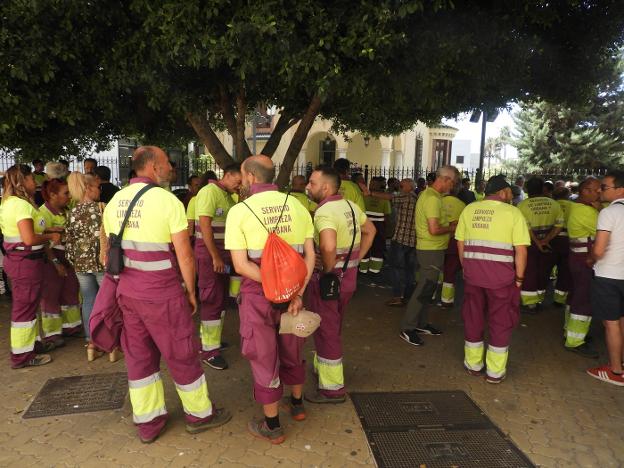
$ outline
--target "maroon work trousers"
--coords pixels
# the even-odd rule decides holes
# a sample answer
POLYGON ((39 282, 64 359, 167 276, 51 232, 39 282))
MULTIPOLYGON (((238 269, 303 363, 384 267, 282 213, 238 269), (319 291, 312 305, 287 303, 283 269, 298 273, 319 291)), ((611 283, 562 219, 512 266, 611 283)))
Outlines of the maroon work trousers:
POLYGON ((250 363, 254 382, 253 391, 255 400, 262 404, 270 404, 280 401, 283 395, 283 385, 296 385, 303 384, 305 380, 305 362, 303 358, 303 351, 304 339, 291 334, 278 334, 279 324, 282 311, 275 309, 261 293, 241 292, 239 309, 241 344, 241 353, 250 363))
POLYGON ((569 256, 569 264, 572 281, 572 287, 568 297, 567 303, 570 307, 570 313, 577 315, 592 316, 590 296, 590 291, 593 273, 593 269, 587 265, 586 261, 587 257, 587 253, 575 253, 571 252, 569 256))
MULTIPOLYGON (((31 322, 35 320, 39 306, 41 295, 43 275, 43 259, 28 259, 24 258, 24 254, 7 253, 3 261, 3 267, 11 283, 12 292, 11 305, 11 322, 31 322)), ((15 354, 11 353, 11 366, 19 366, 35 357, 35 350, 15 354)))
POLYGON ((533 292, 538 292, 542 296, 547 288, 551 272, 555 263, 555 255, 551 252, 541 252, 533 243, 528 247, 527 264, 524 279, 522 287, 522 291, 533 292))
MULTIPOLYGON (((312 277, 306 289, 306 298, 307 308, 321 316, 321 323, 318 329, 315 331, 313 336, 317 355, 322 358, 330 360, 335 360, 342 359, 343 354, 341 334, 343 319, 348 303, 353 295, 354 291, 345 291, 341 289, 339 300, 323 300, 320 295, 319 276, 317 272, 312 277)), ((345 394, 345 387, 341 389, 333 390, 320 390, 321 393, 331 397, 341 396, 345 394)))
POLYGON ((475 286, 466 281, 464 288, 464 299, 462 307, 462 315, 464 323, 465 341, 474 343, 482 341, 487 320, 490 346, 505 347, 509 345, 512 332, 519 322, 520 310, 520 290, 516 287, 515 283, 501 288, 491 289, 475 286))
MULTIPOLYGON (((181 294, 175 298, 159 300, 155 298, 149 301, 118 295, 117 300, 123 316, 123 327, 121 341, 128 373, 128 379, 132 381, 144 379, 160 371, 161 356, 165 361, 172 378, 177 385, 188 385, 196 381, 203 375, 199 354, 200 347, 191 313, 191 308, 185 295, 181 294)), ((136 424, 141 438, 148 439, 160 433, 166 422, 167 415, 155 417, 149 422, 136 424)), ((185 419, 190 423, 204 420, 185 413, 185 419)))

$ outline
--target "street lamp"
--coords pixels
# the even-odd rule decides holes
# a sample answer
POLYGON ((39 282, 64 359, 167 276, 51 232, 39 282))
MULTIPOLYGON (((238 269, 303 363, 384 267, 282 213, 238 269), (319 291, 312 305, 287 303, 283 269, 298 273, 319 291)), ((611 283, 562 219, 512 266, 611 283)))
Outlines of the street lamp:
POLYGON ((480 152, 479 165, 475 179, 477 185, 483 178, 484 155, 485 149, 486 122, 494 122, 500 112, 497 110, 491 111, 483 110, 483 112, 476 110, 471 114, 470 121, 472 123, 477 123, 483 113, 481 128, 480 152))

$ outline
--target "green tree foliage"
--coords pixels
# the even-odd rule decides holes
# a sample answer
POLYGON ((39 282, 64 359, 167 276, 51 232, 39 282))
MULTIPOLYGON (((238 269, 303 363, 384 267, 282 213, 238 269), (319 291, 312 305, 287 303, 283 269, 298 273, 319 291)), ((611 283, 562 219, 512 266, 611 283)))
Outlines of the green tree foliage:
POLYGON ((338 132, 351 130, 373 135, 400 133, 418 120, 429 122, 470 109, 499 107, 518 98, 544 97, 556 101, 582 98, 605 73, 604 63, 622 39, 624 2, 613 0, 486 2, 454 0, 333 0, 124 0, 5 0, 0 3, 0 147, 22 152, 26 157, 72 155, 96 145, 104 146, 113 138, 131 135, 153 143, 168 143, 199 138, 221 166, 251 154, 244 129, 247 116, 259 107, 275 105, 281 112, 263 152, 272 157, 287 129, 295 128, 278 181, 284 183, 316 117, 332 119, 338 132), (215 133, 225 128, 233 137, 235 153, 221 144, 215 133))
POLYGON ((531 165, 547 168, 592 169, 609 168, 624 164, 624 87, 622 81, 624 63, 620 57, 615 64, 610 80, 595 87, 594 92, 589 98, 572 106, 542 101, 524 104, 514 117, 516 123, 518 136, 515 143, 517 147, 519 157, 531 165))

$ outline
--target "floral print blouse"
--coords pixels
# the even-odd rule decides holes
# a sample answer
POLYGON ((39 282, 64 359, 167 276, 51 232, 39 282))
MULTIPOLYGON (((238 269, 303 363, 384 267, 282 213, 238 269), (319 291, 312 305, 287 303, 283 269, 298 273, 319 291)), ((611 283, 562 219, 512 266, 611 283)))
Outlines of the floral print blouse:
POLYGON ((89 202, 87 203, 80 203, 71 210, 68 216, 66 226, 66 258, 73 265, 76 272, 81 273, 93 273, 105 271, 100 261, 100 231, 102 227, 102 210, 99 203, 95 202, 89 202))

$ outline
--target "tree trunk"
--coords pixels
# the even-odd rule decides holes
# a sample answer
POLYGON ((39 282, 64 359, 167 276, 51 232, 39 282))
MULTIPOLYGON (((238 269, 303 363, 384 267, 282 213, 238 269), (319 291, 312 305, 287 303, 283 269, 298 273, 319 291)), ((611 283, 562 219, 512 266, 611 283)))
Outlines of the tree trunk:
POLYGON ((291 118, 285 114, 281 114, 275 126, 272 131, 269 139, 262 150, 262 154, 269 157, 272 157, 277 149, 285 132, 298 122, 299 122, 299 118, 291 118))
POLYGON ((207 121, 203 116, 199 116, 191 113, 186 114, 187 119, 204 145, 206 146, 218 165, 222 168, 235 162, 212 129, 207 121))
POLYGON ((284 187, 288 184, 291 172, 295 162, 311 128, 316 118, 320 111, 321 104, 321 100, 318 95, 314 95, 311 100, 309 105, 301 119, 301 121, 291 141, 283 160, 277 180, 277 184, 280 188, 284 187))
MULTIPOLYGON (((236 98, 236 108, 237 112, 236 117, 236 134, 231 136, 234 138, 236 150, 236 160, 241 162, 252 154, 245 138, 246 117, 247 109, 247 105, 245 97, 244 88, 241 88, 236 98)), ((254 110, 254 119, 255 117, 255 108, 254 110)))

